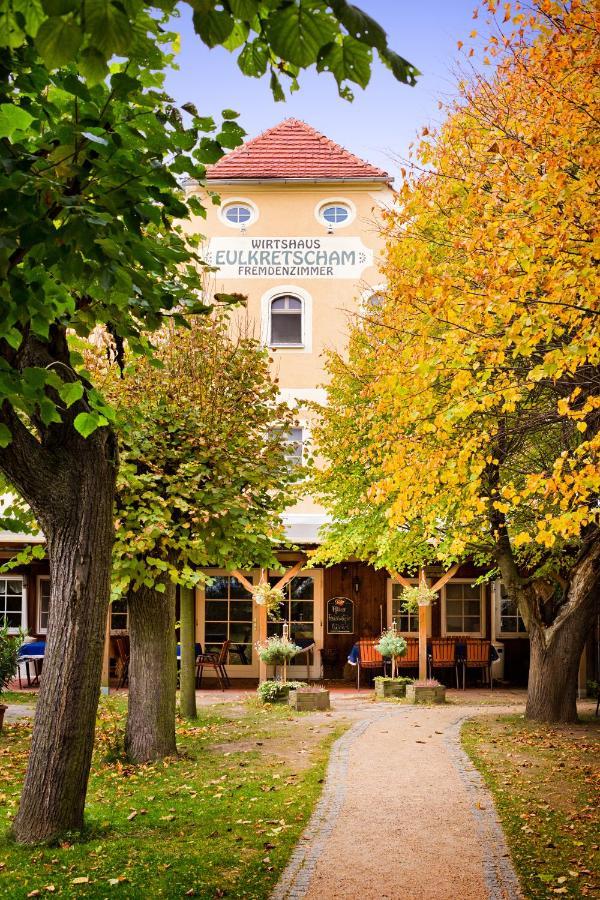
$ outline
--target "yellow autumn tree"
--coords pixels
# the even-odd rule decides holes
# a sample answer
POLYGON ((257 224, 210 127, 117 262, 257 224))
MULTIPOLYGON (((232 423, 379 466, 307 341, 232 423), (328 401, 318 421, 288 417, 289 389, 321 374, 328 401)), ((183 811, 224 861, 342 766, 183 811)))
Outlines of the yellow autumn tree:
POLYGON ((320 558, 352 552, 392 570, 436 559, 449 562, 471 557, 494 566, 518 605, 530 635, 531 655, 527 712, 531 718, 553 721, 575 720, 578 664, 600 597, 599 463, 600 433, 600 357, 597 204, 600 169, 599 86, 596 72, 600 43, 592 2, 541 0, 532 9, 487 3, 493 19, 486 60, 497 64, 491 76, 472 75, 438 131, 423 138, 387 223, 386 300, 358 321, 351 338, 349 360, 332 357, 330 395, 318 439, 326 464, 317 485, 335 520, 320 558))

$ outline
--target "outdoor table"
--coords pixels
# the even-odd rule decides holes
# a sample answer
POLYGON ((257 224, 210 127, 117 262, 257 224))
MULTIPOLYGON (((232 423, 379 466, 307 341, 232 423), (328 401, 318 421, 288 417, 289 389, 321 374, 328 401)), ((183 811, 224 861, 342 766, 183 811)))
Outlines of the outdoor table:
POLYGON ((44 659, 46 645, 45 641, 34 641, 23 644, 19 649, 18 671, 19 687, 22 688, 21 671, 20 667, 22 663, 25 665, 28 687, 39 685, 39 679, 41 672, 41 663, 44 659), (34 674, 32 679, 30 669, 30 663, 33 663, 34 674))

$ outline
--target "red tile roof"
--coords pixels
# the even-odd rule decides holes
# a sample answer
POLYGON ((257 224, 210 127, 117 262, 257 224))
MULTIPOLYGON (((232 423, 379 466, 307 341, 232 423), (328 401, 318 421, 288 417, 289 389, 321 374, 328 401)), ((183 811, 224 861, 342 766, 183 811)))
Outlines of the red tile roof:
POLYGON ((218 162, 207 169, 207 180, 246 179, 250 180, 279 179, 381 180, 390 181, 390 176, 383 170, 359 158, 300 120, 290 118, 271 128, 227 154, 218 162))

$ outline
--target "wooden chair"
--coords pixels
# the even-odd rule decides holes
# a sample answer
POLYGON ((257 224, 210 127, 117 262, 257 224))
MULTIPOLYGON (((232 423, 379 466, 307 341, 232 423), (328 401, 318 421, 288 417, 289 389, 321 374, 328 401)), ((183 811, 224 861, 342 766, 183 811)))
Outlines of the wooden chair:
POLYGON ((374 648, 378 640, 368 639, 361 639, 358 641, 359 649, 359 657, 357 667, 357 689, 360 690, 360 677, 361 669, 384 669, 384 661, 382 655, 374 648))
POLYGON ((487 640, 467 638, 466 643, 466 655, 463 667, 463 690, 465 689, 466 677, 466 668, 480 668, 488 680, 491 690, 493 686, 491 671, 491 643, 487 640))
POLYGON ((456 656, 456 642, 454 638, 442 638, 440 639, 432 639, 431 644, 430 667, 430 675, 433 676, 433 672, 436 668, 441 669, 454 669, 456 678, 456 686, 459 687, 458 663, 456 656))
POLYGON ((405 655, 396 657, 395 662, 396 670, 401 669, 418 669, 419 663, 419 643, 418 639, 412 638, 407 638, 406 641, 407 646, 405 655))
POLYGON ((197 687, 201 687, 202 677, 204 668, 213 669, 223 691, 230 685, 230 680, 226 670, 226 664, 231 641, 226 640, 223 644, 219 653, 209 653, 199 654, 196 661, 196 683, 197 687))
POLYGON ((129 640, 125 637, 113 637, 116 654, 116 673, 118 680, 117 685, 117 689, 124 687, 128 682, 128 673, 130 657, 129 640))

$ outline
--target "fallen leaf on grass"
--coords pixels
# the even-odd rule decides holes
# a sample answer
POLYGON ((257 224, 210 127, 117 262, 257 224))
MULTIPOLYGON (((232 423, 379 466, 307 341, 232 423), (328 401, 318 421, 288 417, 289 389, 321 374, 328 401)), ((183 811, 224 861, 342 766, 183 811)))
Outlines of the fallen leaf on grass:
POLYGON ((75 878, 70 882, 74 885, 85 884, 89 883, 89 877, 87 876, 83 876, 75 878))
POLYGON ((134 819, 138 814, 137 810, 133 810, 127 817, 127 820, 130 821, 134 819))
POLYGON ((36 890, 33 890, 27 894, 27 898, 31 898, 40 896, 40 890, 38 889, 34 889, 36 890))

